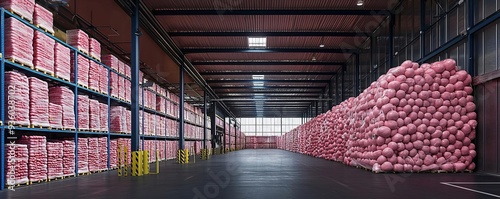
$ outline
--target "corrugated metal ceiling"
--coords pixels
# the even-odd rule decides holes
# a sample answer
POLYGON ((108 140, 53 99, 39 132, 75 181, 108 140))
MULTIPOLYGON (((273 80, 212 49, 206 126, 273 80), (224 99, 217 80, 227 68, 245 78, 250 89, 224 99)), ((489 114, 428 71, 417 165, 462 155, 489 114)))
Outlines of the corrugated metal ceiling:
POLYGON ((192 61, 221 61, 219 60, 228 61, 266 61, 270 60, 293 61, 312 61, 315 57, 317 62, 325 61, 345 61, 350 55, 343 54, 323 53, 192 53, 185 56, 192 61))
POLYGON ((232 71, 246 71, 263 72, 268 71, 266 72, 275 71, 279 72, 294 71, 317 71, 332 72, 336 71, 341 67, 337 66, 328 66, 306 65, 298 65, 300 66, 292 65, 279 65, 281 66, 273 65, 272 66, 266 65, 256 65, 258 66, 250 65, 246 65, 242 66, 236 65, 198 65, 196 67, 199 72, 203 72, 232 71))
MULTIPOLYGON (((323 44, 325 48, 344 48, 348 49, 356 46, 364 40, 363 38, 351 37, 322 37, 319 36, 315 37, 267 37, 267 46, 270 48, 316 48, 323 44)), ((248 44, 247 37, 211 37, 207 36, 201 37, 185 37, 179 36, 177 37, 173 37, 177 45, 182 48, 214 47, 237 48, 247 48, 248 44)))

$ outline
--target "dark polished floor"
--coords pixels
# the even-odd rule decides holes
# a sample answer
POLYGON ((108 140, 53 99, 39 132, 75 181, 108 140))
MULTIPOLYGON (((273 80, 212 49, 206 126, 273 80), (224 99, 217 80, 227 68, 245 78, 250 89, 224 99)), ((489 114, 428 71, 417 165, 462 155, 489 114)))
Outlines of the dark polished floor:
POLYGON ((500 184, 490 182, 500 182, 500 177, 478 174, 377 174, 346 166, 338 163, 280 150, 244 150, 223 155, 212 156, 212 160, 204 161, 198 160, 194 163, 187 165, 177 165, 172 160, 161 164, 161 174, 142 177, 117 177, 116 171, 102 173, 16 188, 16 191, 0 191, 0 199, 24 199, 33 198, 46 199, 72 198, 93 199, 126 199, 130 198, 145 199, 208 199, 213 198, 236 199, 305 199, 360 198, 364 199, 379 198, 421 198, 425 199, 436 198, 465 198, 469 199, 480 198, 493 198, 500 197, 500 184), (440 182, 462 182, 455 184, 447 185, 440 182), (483 182, 479 185, 470 182, 483 182))

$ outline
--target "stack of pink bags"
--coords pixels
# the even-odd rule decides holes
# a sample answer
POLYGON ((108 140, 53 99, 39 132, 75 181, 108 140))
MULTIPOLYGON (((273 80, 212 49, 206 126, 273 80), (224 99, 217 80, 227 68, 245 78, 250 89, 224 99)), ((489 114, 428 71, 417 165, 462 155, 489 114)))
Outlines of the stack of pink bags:
POLYGON ((40 5, 38 4, 36 4, 34 8, 34 14, 33 16, 34 20, 34 24, 48 31, 49 32, 54 33, 53 24, 53 16, 52 12, 49 11, 40 5))
POLYGON ((115 139, 110 141, 110 168, 114 168, 117 167, 118 161, 117 159, 118 155, 117 151, 118 149, 118 140, 115 139))
POLYGON ((88 138, 88 147, 89 145, 88 154, 88 167, 90 172, 97 171, 99 170, 99 155, 98 138, 94 137, 90 138, 88 138))
POLYGON ((62 160, 63 166, 63 172, 64 176, 67 176, 75 174, 75 144, 73 140, 64 140, 63 142, 62 140, 63 148, 63 162, 62 160))
POLYGON ((6 180, 6 185, 10 186, 14 186, 14 185, 27 183, 29 181, 28 174, 28 162, 29 154, 27 145, 23 144, 5 144, 5 159, 6 164, 5 168, 6 180))
POLYGON ((101 103, 99 104, 100 108, 100 117, 99 115, 100 121, 100 127, 101 131, 108 131, 108 116, 109 118, 108 109, 108 105, 103 103, 101 103))
POLYGON ((33 55, 34 53, 33 46, 34 30, 21 22, 14 18, 7 18, 4 25, 5 31, 4 57, 14 59, 17 61, 29 66, 33 66, 33 55))
POLYGON ((99 68, 99 91, 104 93, 107 94, 108 94, 108 71, 105 67, 100 65, 99 68))
POLYGON ((53 74, 54 72, 54 49, 55 41, 44 33, 35 30, 33 43, 34 51, 33 63, 35 67, 35 68, 43 71, 48 72, 53 74))
POLYGON ((67 37, 67 43, 72 46, 86 53, 89 53, 89 46, 90 48, 89 38, 88 34, 83 31, 83 30, 78 29, 74 29, 72 30, 68 30, 66 31, 67 37))
POLYGON ((78 84, 89 87, 88 86, 89 78, 89 73, 90 63, 89 59, 88 59, 81 55, 78 55, 77 65, 78 69, 78 75, 79 76, 75 77, 74 55, 74 52, 71 52, 71 81, 74 82, 76 77, 78 81, 78 84))
POLYGON ((90 123, 89 125, 90 119, 89 111, 90 102, 88 96, 84 95, 78 95, 78 128, 81 129, 86 130, 90 129, 90 123))
POLYGON ((110 75, 110 88, 111 96, 115 97, 119 97, 119 80, 120 76, 117 74, 113 72, 111 72, 110 75))
POLYGON ((98 150, 99 156, 98 169, 101 170, 107 169, 108 152, 107 149, 107 141, 108 141, 107 137, 102 137, 98 138, 98 150))
POLYGON ((19 14, 28 20, 32 22, 35 8, 35 0, 3 0, 1 1, 0 2, 0 7, 3 7, 4 9, 14 11, 14 12, 19 14))
POLYGON ((46 140, 46 136, 29 136, 23 135, 19 141, 18 139, 18 143, 27 145, 29 153, 28 166, 29 176, 29 180, 32 181, 47 180, 47 157, 46 140))
POLYGON ((89 102, 89 126, 90 130, 100 131, 101 130, 100 123, 101 122, 100 117, 101 113, 100 109, 100 105, 99 101, 92 99, 90 99, 89 102))
POLYGON ((119 106, 113 106, 111 107, 110 120, 110 130, 115 133, 120 132, 124 133, 125 132, 127 131, 126 125, 126 121, 124 116, 124 112, 127 110, 123 107, 119 106))
POLYGON ((89 145, 88 138, 78 138, 78 173, 84 173, 89 172, 89 145))
POLYGON ((61 86, 56 86, 58 87, 53 87, 49 88, 49 102, 58 105, 62 106, 62 124, 63 128, 68 129, 74 129, 75 127, 75 123, 74 102, 74 94, 69 88, 61 86))
POLYGON ((34 77, 29 77, 30 93, 30 101, 29 99, 30 105, 30 121, 31 125, 39 126, 48 127, 50 126, 49 119, 49 113, 48 109, 49 103, 49 94, 48 83, 44 81, 34 77))
POLYGON ((100 70, 101 66, 96 62, 92 61, 88 61, 90 62, 90 67, 88 75, 88 82, 89 88, 100 91, 100 70))
POLYGON ((5 112, 5 118, 6 122, 19 125, 29 125, 30 123, 29 113, 30 105, 29 85, 28 78, 24 74, 17 72, 13 71, 5 72, 5 104, 6 110, 10 110, 5 112))
POLYGON ((56 75, 67 80, 70 80, 72 71, 71 70, 71 65, 70 49, 62 44, 56 42, 54 46, 54 71, 55 75, 56 75))
POLYGON ((49 179, 53 179, 58 177, 62 177, 64 175, 63 170, 63 144, 59 142, 47 142, 47 152, 48 156, 47 163, 48 172, 47 174, 49 179))
POLYGON ((107 66, 116 71, 120 70, 119 69, 119 61, 114 55, 108 54, 103 56, 102 59, 103 64, 107 66))
POLYGON ((54 128, 63 128, 62 122, 63 114, 63 109, 61 105, 53 103, 49 103, 49 122, 51 127, 54 128))
POLYGON ((90 56, 99 60, 101 60, 101 46, 99 42, 95 39, 94 38, 90 38, 89 41, 89 50, 90 56))

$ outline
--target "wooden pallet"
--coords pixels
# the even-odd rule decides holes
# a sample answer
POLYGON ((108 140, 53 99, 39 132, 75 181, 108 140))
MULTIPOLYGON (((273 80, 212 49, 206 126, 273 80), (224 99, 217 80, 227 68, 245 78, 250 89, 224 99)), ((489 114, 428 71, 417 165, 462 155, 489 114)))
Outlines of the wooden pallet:
POLYGON ((81 172, 83 173, 78 173, 78 176, 90 175, 92 173, 90 172, 81 172))
POLYGON ((54 77, 54 73, 50 71, 47 71, 44 69, 34 67, 36 68, 33 70, 39 71, 37 72, 43 73, 47 75, 49 75, 53 77, 54 77))
POLYGON ((27 124, 19 124, 14 122, 10 123, 12 122, 9 122, 5 125, 10 126, 22 128, 31 128, 31 125, 27 124))
POLYGON ((78 50, 79 52, 88 56, 90 56, 88 51, 84 49, 83 49, 80 47, 78 47, 78 50))
POLYGON ((89 87, 85 85, 79 83, 77 84, 81 87, 85 87, 83 88, 89 89, 89 87))
POLYGON ((79 128, 78 131, 83 131, 90 132, 90 130, 88 129, 79 128))
POLYGON ((12 187, 17 187, 25 185, 29 185, 30 183, 28 180, 27 182, 19 183, 17 183, 13 185, 5 185, 5 188, 12 187))
POLYGON ((65 178, 74 177, 77 175, 73 174, 68 174, 70 175, 63 175, 62 178, 64 179, 65 178))
POLYGON ((33 20, 31 20, 22 15, 16 11, 12 10, 7 10, 10 12, 15 15, 16 15, 22 19, 29 22, 29 23, 33 24, 33 20))
POLYGON ((67 131, 74 131, 77 129, 73 128, 62 128, 62 130, 67 131))
POLYGON ((55 77, 62 80, 69 82, 71 82, 70 79, 58 76, 57 74, 54 74, 54 78, 55 77))
POLYGON ((53 128, 49 126, 37 125, 32 125, 34 124, 30 125, 30 128, 34 128, 45 129, 51 129, 53 128))
POLYGON ((101 59, 92 55, 90 55, 90 57, 100 62, 101 62, 101 59))
POLYGON ((99 89, 94 88, 90 87, 89 88, 89 89, 95 92, 100 93, 99 89))
POLYGON ((12 58, 7 58, 5 59, 13 63, 19 64, 19 65, 33 69, 34 69, 34 67, 32 63, 27 63, 23 62, 18 59, 14 57, 10 57, 12 58))
POLYGON ((50 180, 46 179, 44 180, 30 181, 29 180, 29 185, 33 184, 37 184, 45 182, 48 182, 50 180))
POLYGON ((55 34, 53 30, 52 31, 47 29, 48 28, 46 28, 39 24, 35 25, 36 27, 43 31, 52 35, 53 37, 55 34))
POLYGON ((52 181, 56 181, 59 180, 64 179, 64 176, 57 176, 59 177, 54 177, 50 178, 47 180, 48 182, 52 181))

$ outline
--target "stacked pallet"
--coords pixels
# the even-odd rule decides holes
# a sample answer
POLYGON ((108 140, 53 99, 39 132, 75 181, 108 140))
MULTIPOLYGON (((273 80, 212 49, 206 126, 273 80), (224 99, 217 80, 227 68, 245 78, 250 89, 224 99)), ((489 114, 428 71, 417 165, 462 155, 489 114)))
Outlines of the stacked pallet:
POLYGON ((23 64, 29 66, 33 66, 33 56, 34 52, 33 47, 33 42, 34 32, 31 28, 14 18, 8 18, 4 20, 5 22, 5 33, 4 40, 5 38, 4 49, 4 57, 7 59, 11 59, 18 63, 23 64))
POLYGON ((119 75, 113 72, 111 72, 110 75, 110 88, 111 96, 118 98, 119 96, 119 75))
POLYGON ((89 113, 90 101, 88 96, 84 95, 78 95, 78 128, 83 130, 87 130, 90 129, 90 117, 89 113))
POLYGON ((99 63, 93 61, 89 61, 90 65, 90 67, 88 77, 88 82, 89 88, 94 90, 96 91, 100 91, 100 71, 101 65, 100 67, 99 63))
POLYGON ((90 172, 94 172, 99 170, 99 142, 98 138, 94 137, 90 138, 86 138, 88 139, 88 167, 90 172))
POLYGON ((12 186, 14 185, 27 183, 29 181, 28 174, 28 169, 29 155, 28 146, 24 144, 5 144, 5 155, 6 165, 5 170, 7 185, 12 186))
POLYGON ((127 133, 131 133, 132 129, 131 124, 131 122, 128 122, 132 120, 131 111, 126 109, 124 109, 124 118, 126 130, 127 133))
POLYGON ((165 115, 166 111, 166 100, 165 98, 160 96, 156 96, 156 111, 161 112, 159 113, 164 113, 165 115))
POLYGON ((49 122, 51 127, 54 128, 63 128, 63 108, 61 105, 53 103, 49 103, 49 122))
POLYGON ((71 66, 71 81, 73 82, 77 81, 77 83, 83 86, 88 87, 89 70, 90 66, 90 61, 82 55, 78 54, 77 57, 77 66, 74 65, 74 58, 75 60, 74 52, 71 52, 71 62, 70 60, 71 66), (78 70, 76 71, 78 76, 76 78, 75 75, 75 67, 78 67, 78 70))
POLYGON ((36 30, 34 34, 33 45, 34 51, 33 58, 33 62, 35 69, 36 69, 46 72, 50 74, 54 74, 54 51, 55 41, 44 33, 37 31, 36 30))
POLYGON ((68 129, 74 129, 75 127, 74 99, 74 95, 73 93, 69 88, 61 86, 55 86, 57 87, 53 87, 49 88, 49 102, 58 105, 62 106, 62 124, 63 128, 68 129))
POLYGON ((117 151, 118 149, 118 140, 115 139, 110 141, 110 168, 114 168, 117 167, 118 161, 117 159, 118 155, 117 151))
POLYGON ((3 7, 4 9, 12 11, 20 15, 26 19, 32 22, 35 8, 35 0, 3 0, 1 1, 0 2, 0 7, 3 7))
POLYGON ((121 76, 118 76, 118 97, 121 99, 125 99, 125 90, 126 86, 125 83, 126 79, 121 76))
POLYGON ((89 41, 89 37, 87 33, 86 33, 82 30, 76 29, 72 29, 74 30, 68 30, 66 31, 67 39, 67 43, 72 46, 83 52, 87 54, 89 53, 90 44, 89 41))
POLYGON ((110 129, 112 132, 119 133, 123 133, 127 132, 126 121, 127 121, 125 117, 124 116, 126 110, 124 107, 118 106, 113 106, 111 107, 110 118, 110 129))
POLYGON ((29 114, 30 112, 30 121, 31 125, 35 126, 50 127, 49 118, 49 94, 48 83, 44 81, 34 77, 28 77, 29 83, 30 97, 29 101, 30 105, 29 114))
POLYGON ((47 142, 47 167, 48 171, 47 173, 48 179, 53 179, 58 177, 62 177, 64 174, 63 169, 64 171, 63 162, 63 154, 64 156, 63 149, 63 143, 57 142, 47 142))
POLYGON ((130 103, 131 99, 131 81, 127 79, 123 80, 125 81, 125 88, 124 86, 125 92, 125 97, 126 101, 129 101, 130 103))
POLYGON ((39 181, 47 179, 47 150, 46 145, 47 141, 45 136, 29 136, 23 135, 18 141, 19 144, 23 144, 27 145, 29 153, 28 163, 28 167, 29 179, 32 182, 39 181))
POLYGON ((113 55, 109 54, 102 56, 102 60, 103 64, 107 66, 116 71, 120 70, 119 69, 119 60, 113 55))
POLYGON ((100 42, 93 38, 90 38, 89 41, 89 51, 90 56, 98 60, 101 60, 101 46, 100 42))
POLYGON ((33 19, 34 24, 43 29, 51 33, 54 33, 53 24, 53 16, 52 12, 51 12, 40 5, 39 4, 35 4, 34 11, 34 16, 33 14, 34 21, 33 19))
POLYGON ((63 158, 62 162, 63 166, 63 175, 66 176, 70 176, 75 174, 75 142, 72 140, 64 140, 63 142, 62 140, 63 148, 63 158))
POLYGON ((29 111, 30 107, 30 99, 29 84, 28 77, 21 73, 13 71, 5 72, 5 87, 6 101, 5 107, 10 111, 6 111, 5 119, 7 123, 17 125, 23 125, 25 126, 30 125, 29 111))
POLYGON ((78 138, 78 173, 85 173, 89 172, 89 143, 87 138, 78 138))
POLYGON ((100 124, 101 122, 100 116, 101 114, 99 101, 92 99, 90 99, 89 102, 89 126, 90 130, 99 131, 101 130, 100 124))
POLYGON ((103 131, 108 131, 108 116, 109 118, 108 109, 108 105, 103 103, 101 103, 99 104, 100 108, 100 117, 99 115, 100 121, 100 130, 103 131))
POLYGON ((108 168, 108 149, 107 151, 108 145, 108 138, 106 137, 101 137, 99 138, 98 139, 98 148, 99 160, 98 169, 100 170, 104 170, 108 168))
POLYGON ((71 77, 71 61, 70 52, 71 52, 69 48, 58 42, 55 42, 54 49, 54 72, 56 76, 64 79, 69 81, 71 77))
POLYGON ((103 66, 100 65, 99 68, 99 90, 101 93, 108 94, 108 69, 103 66))

